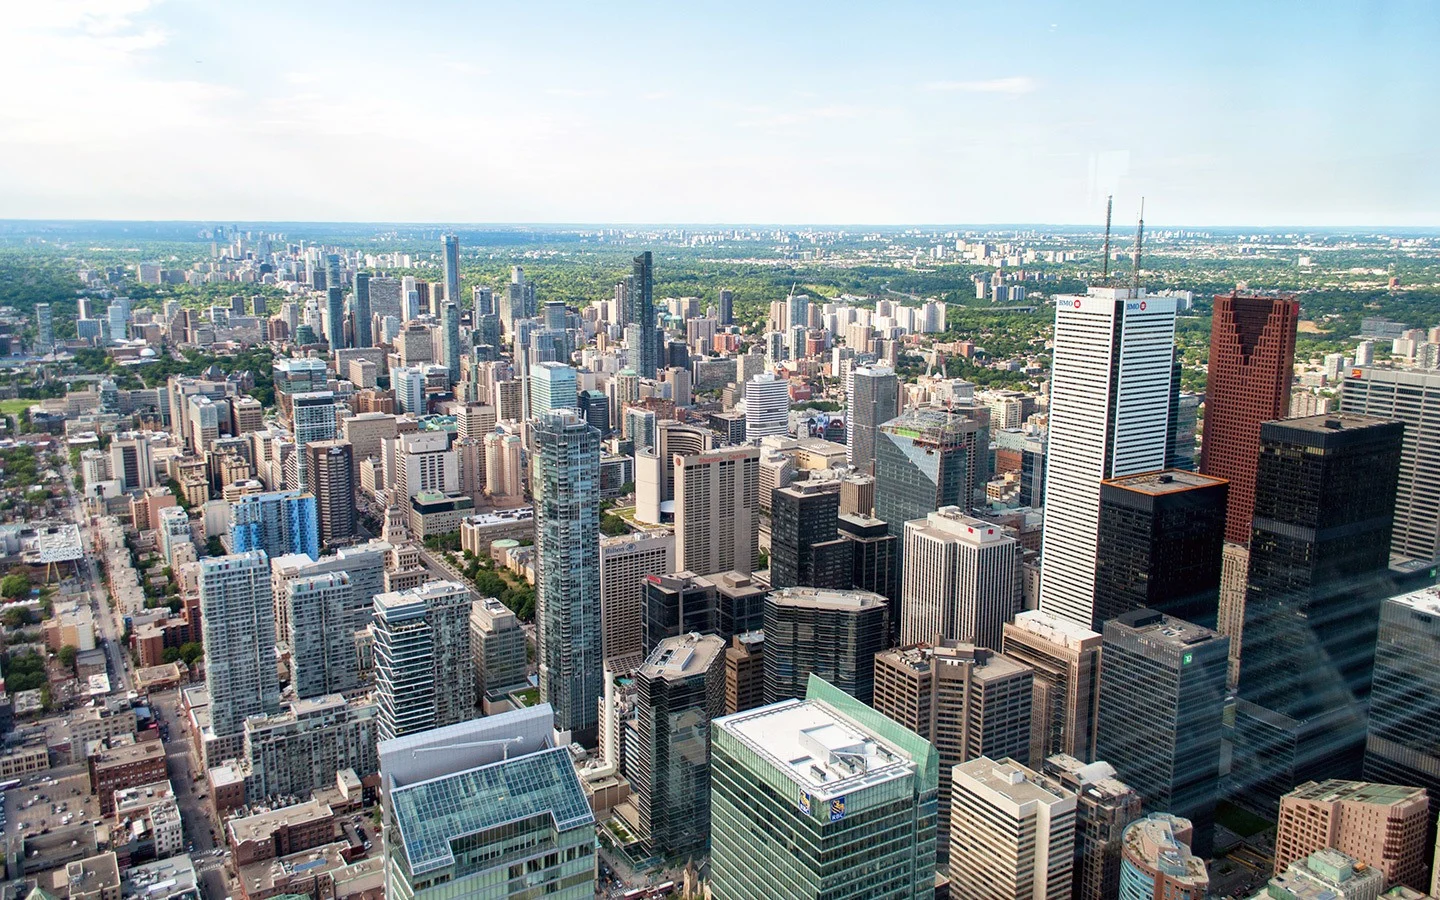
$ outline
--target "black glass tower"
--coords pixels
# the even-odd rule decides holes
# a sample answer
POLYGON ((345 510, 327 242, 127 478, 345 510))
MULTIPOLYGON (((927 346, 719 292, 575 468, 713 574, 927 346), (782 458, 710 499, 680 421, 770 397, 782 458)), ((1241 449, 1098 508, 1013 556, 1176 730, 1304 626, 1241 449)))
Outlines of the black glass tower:
POLYGON ((764 627, 766 638, 765 665, 765 702, 772 703, 804 695, 807 682, 812 673, 866 704, 873 701, 875 654, 889 647, 888 602, 879 595, 862 591, 840 591, 801 587, 774 590, 765 598, 764 627))
POLYGON ((632 347, 638 364, 633 367, 642 378, 655 378, 657 370, 657 352, 659 348, 655 333, 655 314, 653 298, 653 257, 649 250, 633 258, 632 282, 627 297, 627 309, 624 317, 627 324, 636 324, 639 328, 639 347, 632 347))
POLYGON ((355 346, 359 348, 368 348, 374 345, 371 325, 370 274, 366 272, 356 272, 354 279, 354 298, 353 303, 355 346))
POLYGON ((1303 781, 1360 776, 1381 600, 1393 591, 1388 565, 1403 424, 1345 413, 1268 422, 1262 425, 1243 630, 1236 716, 1234 782, 1238 797, 1271 809, 1279 796, 1303 781))
POLYGON ((839 481, 816 484, 798 482, 788 487, 773 489, 772 496, 771 583, 774 588, 798 586, 849 589, 852 580, 850 544, 838 538, 839 481))
POLYGON ((1428 791, 1433 810, 1440 802, 1440 589, 1431 587, 1386 600, 1382 605, 1376 651, 1367 741, 1363 772, 1365 780, 1388 784, 1421 786, 1428 791))

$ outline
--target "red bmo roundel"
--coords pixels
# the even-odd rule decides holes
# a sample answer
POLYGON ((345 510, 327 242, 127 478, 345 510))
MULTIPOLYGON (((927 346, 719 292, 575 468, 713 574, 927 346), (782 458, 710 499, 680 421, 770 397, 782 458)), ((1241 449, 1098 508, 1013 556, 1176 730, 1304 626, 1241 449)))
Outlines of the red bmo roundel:
POLYGON ((1139 308, 1141 311, 1145 311, 1147 308, 1147 302, 1142 300, 1140 303, 1139 308))
POLYGON ((1073 302, 1073 307, 1077 309, 1081 307, 1082 303, 1081 299, 1077 297, 1073 302))

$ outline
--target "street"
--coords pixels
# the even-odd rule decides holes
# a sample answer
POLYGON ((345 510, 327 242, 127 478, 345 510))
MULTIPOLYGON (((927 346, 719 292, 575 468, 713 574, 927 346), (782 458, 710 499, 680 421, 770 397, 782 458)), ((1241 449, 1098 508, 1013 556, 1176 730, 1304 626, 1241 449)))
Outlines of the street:
POLYGON ((80 530, 81 544, 87 554, 77 563, 80 577, 85 583, 98 631, 97 638, 106 655, 113 687, 122 692, 129 692, 131 685, 127 652, 121 644, 123 629, 116 610, 112 607, 108 593, 99 577, 98 566, 93 560, 90 549, 94 546, 90 532, 89 521, 80 498, 73 489, 74 472, 67 463, 62 468, 70 504, 71 517, 80 530))
POLYGON ((179 716, 179 693, 177 689, 151 694, 151 708, 161 725, 169 729, 170 740, 165 742, 167 769, 176 797, 188 846, 193 846, 191 854, 207 900, 222 900, 230 894, 224 869, 224 857, 212 854, 217 845, 213 820, 203 794, 207 789, 207 780, 195 781, 195 762, 192 756, 188 734, 179 716))

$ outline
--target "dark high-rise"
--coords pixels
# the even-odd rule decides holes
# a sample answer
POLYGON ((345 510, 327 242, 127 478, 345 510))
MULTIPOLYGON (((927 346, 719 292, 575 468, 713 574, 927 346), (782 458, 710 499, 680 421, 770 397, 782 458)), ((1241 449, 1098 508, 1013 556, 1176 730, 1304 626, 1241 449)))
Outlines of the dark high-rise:
POLYGON ((343 440, 323 440, 306 443, 303 450, 305 457, 304 466, 308 488, 315 496, 317 525, 321 547, 328 548, 352 542, 356 534, 355 495, 353 451, 351 443, 343 440))
POLYGON ((851 588, 852 572, 851 544, 838 538, 837 525, 840 485, 838 480, 818 483, 801 482, 772 490, 771 583, 774 588, 798 586, 843 589, 851 588))
POLYGON ((718 293, 718 324, 721 326, 727 326, 733 324, 733 291, 729 289, 720 289, 718 293))
POLYGON ((884 521, 862 514, 842 514, 837 517, 838 536, 851 544, 851 585, 854 589, 869 591, 886 597, 894 603, 898 596, 900 578, 899 561, 899 540, 890 533, 884 521))
POLYGON ((631 284, 626 296, 626 308, 624 312, 624 325, 638 325, 638 346, 630 347, 635 361, 634 368, 641 377, 653 379, 656 375, 658 344, 655 331, 655 314, 653 298, 653 257, 649 250, 633 258, 633 272, 631 284))
POLYGON ((345 348, 344 307, 344 299, 342 287, 334 286, 327 289, 327 303, 325 321, 326 339, 332 354, 337 350, 345 348))
POLYGON ((1230 482, 1225 534, 1228 541, 1247 545, 1250 541, 1261 424, 1287 416, 1300 302, 1289 296, 1251 296, 1234 293, 1215 296, 1205 402, 1204 436, 1200 471, 1230 482))
POLYGON ((459 269, 459 243, 458 236, 451 234, 443 235, 443 257, 445 285, 445 302, 461 305, 459 269))
POLYGON ((1388 567, 1403 424, 1364 416, 1335 414, 1265 423, 1261 428, 1236 714, 1234 784, 1241 795, 1272 803, 1301 781, 1358 777, 1365 735, 1364 705, 1369 698, 1381 599, 1391 585, 1388 567))
POLYGON ((1429 792, 1432 810, 1440 803, 1440 589, 1431 587, 1386 600, 1381 607, 1364 767, 1364 780, 1389 784, 1421 786, 1429 792))
POLYGON ((353 304, 355 347, 366 348, 373 346, 372 323, 370 295, 370 274, 366 272, 357 272, 354 279, 354 295, 353 304))
POLYGON ((641 639, 644 652, 648 655, 663 639, 690 633, 715 633, 727 640, 736 635, 762 629, 764 624, 764 604, 767 588, 747 575, 737 572, 720 573, 702 576, 686 571, 665 575, 646 575, 643 581, 641 595, 641 639))
POLYGON ((888 601, 880 595, 862 591, 840 591, 798 587, 775 590, 766 597, 764 606, 765 654, 765 699, 768 704, 801 696, 812 672, 867 705, 873 700, 875 655, 889 646, 888 601))
POLYGON ((875 517, 886 522, 891 534, 903 541, 905 522, 922 518, 944 506, 971 508, 977 481, 978 458, 989 440, 982 442, 984 427, 974 419, 942 409, 914 409, 881 425, 875 441, 875 517))
POLYGON ((1217 614, 1227 490, 1226 481, 1184 470, 1166 470, 1105 480, 1101 486, 1099 539, 1096 565, 1095 630, 1101 630, 1104 622, 1131 610, 1148 608, 1188 621, 1214 627, 1217 614))
POLYGON ((1096 757, 1113 765, 1120 778, 1140 794, 1148 811, 1166 811, 1190 819, 1195 827, 1194 848, 1198 855, 1209 856, 1219 787, 1222 721, 1228 661, 1228 639, 1206 628, 1150 610, 1134 610, 1104 624, 1096 757))

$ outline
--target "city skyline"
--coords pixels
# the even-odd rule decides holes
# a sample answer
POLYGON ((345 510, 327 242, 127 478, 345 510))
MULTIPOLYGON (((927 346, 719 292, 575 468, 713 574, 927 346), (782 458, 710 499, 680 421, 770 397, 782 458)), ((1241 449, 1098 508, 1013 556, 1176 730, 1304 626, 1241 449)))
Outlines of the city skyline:
POLYGON ((1440 210, 1440 184, 1419 149, 1433 143, 1436 125, 1410 105, 1440 78, 1440 64, 1426 51, 1440 14, 1434 7, 1288 9, 1211 5, 1203 13, 1120 5, 1097 11, 1039 2, 1019 9, 908 4, 883 10, 743 7, 716 21, 688 10, 640 6, 630 15, 566 4, 486 10, 484 18, 456 3, 430 3, 399 18, 362 3, 342 18, 260 2, 244 11, 249 22, 281 17, 289 24, 258 42, 231 42, 236 10, 188 4, 75 0, 12 11, 13 47, 0 71, 27 88, 0 99, 0 169, 25 175, 3 181, 7 216, 55 217, 676 222, 1090 222, 1106 194, 1117 193, 1117 220, 1132 221, 1140 196, 1148 196, 1155 221, 1247 225, 1429 225, 1440 210), (399 46, 426 46, 437 32, 455 36, 465 52, 437 52, 425 67, 410 65, 399 46), (396 135, 421 124, 447 133, 445 142, 399 142, 396 135), (237 171, 276 171, 286 190, 262 191, 237 171), (1257 55, 1236 34, 1288 34, 1257 55), (622 41, 644 43, 644 65, 608 51, 622 41), (637 114, 649 123, 650 141, 624 140, 637 114), (1213 51, 1180 55, 1172 47, 1178 34, 1213 51), (185 142, 139 109, 187 126, 185 142), (1366 123, 1384 123, 1387 141, 1372 141, 1366 123), (332 38, 317 45, 303 36, 322 31, 332 38), (642 172, 653 190, 630 189, 642 172), (367 190, 332 189, 358 180, 367 190))

